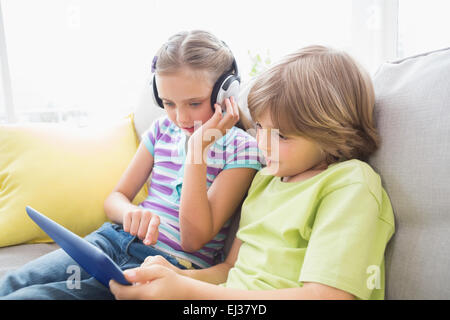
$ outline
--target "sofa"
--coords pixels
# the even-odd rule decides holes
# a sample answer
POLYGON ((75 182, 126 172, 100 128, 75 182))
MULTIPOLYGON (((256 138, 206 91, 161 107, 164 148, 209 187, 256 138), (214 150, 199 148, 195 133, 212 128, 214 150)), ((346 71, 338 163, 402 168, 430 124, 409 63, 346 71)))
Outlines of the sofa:
MULTIPOLYGON (((375 117, 382 141, 381 147, 368 161, 381 176, 382 181, 390 197, 395 214, 396 232, 387 247, 385 257, 386 279, 385 299, 450 299, 450 118, 450 48, 447 48, 410 57, 396 61, 383 63, 373 77, 376 97, 375 117)), ((29 261, 58 248, 57 244, 44 242, 12 245, 0 248, 0 277, 8 271, 15 269, 29 261)), ((134 126, 137 138, 148 128, 153 119, 163 114, 163 110, 154 106, 150 94, 149 88, 145 88, 141 101, 134 113, 134 126)), ((248 113, 246 99, 251 83, 243 87, 238 101, 242 110, 248 113)), ((225 250, 228 250, 239 221, 239 212, 236 212, 225 250)))

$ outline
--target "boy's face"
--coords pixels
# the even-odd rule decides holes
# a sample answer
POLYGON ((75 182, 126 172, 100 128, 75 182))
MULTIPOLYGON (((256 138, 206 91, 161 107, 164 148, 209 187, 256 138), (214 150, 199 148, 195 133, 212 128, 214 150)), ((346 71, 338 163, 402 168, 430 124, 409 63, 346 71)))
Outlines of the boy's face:
POLYGON ((157 75, 156 78, 159 96, 163 102, 164 107, 170 120, 184 131, 188 135, 192 135, 195 129, 194 124, 199 127, 212 117, 213 113, 210 103, 210 99, 213 86, 206 73, 197 71, 182 69, 175 73, 167 75, 157 75))
POLYGON ((324 163, 325 155, 321 150, 317 144, 312 141, 299 136, 286 136, 281 132, 274 128, 268 112, 265 112, 257 124, 257 138, 258 146, 263 153, 266 159, 267 167, 263 169, 268 174, 280 177, 293 177, 312 169, 324 163))

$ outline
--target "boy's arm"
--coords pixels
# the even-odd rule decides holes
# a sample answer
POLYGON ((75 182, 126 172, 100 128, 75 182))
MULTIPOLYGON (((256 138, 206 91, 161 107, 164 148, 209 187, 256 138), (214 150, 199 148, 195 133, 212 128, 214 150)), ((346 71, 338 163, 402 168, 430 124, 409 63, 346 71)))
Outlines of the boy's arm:
POLYGON ((272 290, 246 290, 227 288, 191 279, 187 279, 186 283, 184 284, 186 296, 185 299, 200 300, 319 300, 349 300, 354 299, 354 296, 347 292, 323 284, 310 282, 308 283, 304 283, 303 287, 272 290))
POLYGON ((230 268, 235 264, 240 247, 242 243, 239 239, 235 238, 229 254, 225 262, 210 268, 199 270, 178 270, 174 274, 174 269, 159 265, 156 259, 146 267, 143 267, 125 271, 125 276, 129 282, 138 282, 146 284, 134 286, 123 286, 113 281, 110 282, 110 289, 117 299, 181 299, 204 300, 214 299, 223 300, 267 300, 282 299, 280 300, 295 299, 354 299, 352 295, 344 291, 318 283, 309 282, 304 284, 302 288, 294 288, 274 290, 256 291, 252 291, 235 289, 218 286, 216 284, 225 282, 230 268))
POLYGON ((328 299, 337 300, 355 299, 350 293, 325 285, 318 283, 304 283, 303 287, 272 290, 247 290, 228 288, 182 276, 167 268, 159 265, 153 265, 146 268, 140 268, 129 271, 125 271, 125 276, 129 282, 139 282, 141 285, 129 286, 121 285, 111 279, 109 286, 116 299, 160 299, 183 300, 187 299, 192 300, 304 300, 328 299))
POLYGON ((236 260, 238 255, 239 249, 242 243, 239 239, 235 238, 233 241, 229 254, 224 262, 208 268, 202 269, 180 269, 174 266, 163 257, 161 256, 151 256, 147 257, 141 267, 135 269, 140 269, 152 266, 153 265, 158 265, 163 266, 176 272, 177 274, 194 279, 213 284, 220 284, 226 282, 229 270, 234 266, 236 260))
POLYGON ((224 263, 219 264, 210 268, 198 270, 183 270, 179 274, 192 278, 186 282, 189 294, 189 299, 198 300, 210 299, 239 300, 274 300, 278 299, 282 300, 293 299, 333 299, 337 300, 354 299, 354 296, 346 292, 323 284, 311 282, 305 282, 302 288, 294 288, 274 290, 251 291, 234 289, 222 287, 215 285, 226 282, 229 270, 235 265, 242 242, 239 238, 235 238, 229 253, 224 263))
POLYGON ((186 276, 193 279, 214 284, 220 284, 226 282, 229 270, 233 267, 237 259, 238 254, 242 241, 237 238, 235 238, 233 242, 229 253, 227 257, 224 262, 209 268, 203 269, 180 270, 179 274, 186 276))

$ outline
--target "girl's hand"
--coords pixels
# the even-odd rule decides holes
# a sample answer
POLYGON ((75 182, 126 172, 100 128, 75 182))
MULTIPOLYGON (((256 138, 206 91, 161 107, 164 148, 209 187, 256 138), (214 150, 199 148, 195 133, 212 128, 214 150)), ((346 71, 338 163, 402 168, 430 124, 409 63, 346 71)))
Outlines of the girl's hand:
POLYGON ((181 276, 174 271, 161 265, 154 264, 146 267, 141 267, 124 271, 125 278, 131 283, 139 283, 131 286, 126 286, 118 284, 116 281, 112 280, 109 283, 110 289, 117 300, 126 300, 143 299, 147 300, 152 299, 172 299, 179 300, 188 298, 189 288, 190 285, 189 278, 181 276))
POLYGON ((158 238, 159 233, 158 228, 160 221, 159 216, 149 211, 137 207, 128 211, 123 215, 123 228, 125 232, 129 232, 130 234, 138 237, 146 245, 152 245, 156 243, 158 238))
POLYGON ((191 148, 195 146, 201 146, 203 151, 211 144, 225 135, 227 130, 231 129, 239 120, 239 111, 238 106, 233 97, 231 97, 224 100, 226 108, 226 113, 223 117, 221 105, 215 104, 215 111, 212 117, 207 121, 198 129, 194 132, 189 140, 189 144, 191 145, 191 148))

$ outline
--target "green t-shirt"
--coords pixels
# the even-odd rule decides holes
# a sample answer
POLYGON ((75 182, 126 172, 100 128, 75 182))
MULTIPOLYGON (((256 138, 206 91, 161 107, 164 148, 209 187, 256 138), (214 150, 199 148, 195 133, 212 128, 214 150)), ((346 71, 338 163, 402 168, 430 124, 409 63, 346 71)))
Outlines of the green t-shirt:
POLYGON ((389 198, 382 186, 380 177, 369 165, 358 160, 350 160, 330 165, 326 170, 311 178, 298 182, 282 182, 280 177, 264 175, 259 171, 253 181, 241 211, 241 219, 237 236, 242 242, 235 266, 230 270, 227 281, 223 286, 251 290, 263 290, 301 287, 304 282, 316 282, 331 286, 353 294, 357 299, 384 299, 384 254, 386 246, 394 231, 394 217, 389 198))

